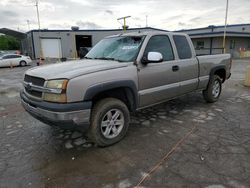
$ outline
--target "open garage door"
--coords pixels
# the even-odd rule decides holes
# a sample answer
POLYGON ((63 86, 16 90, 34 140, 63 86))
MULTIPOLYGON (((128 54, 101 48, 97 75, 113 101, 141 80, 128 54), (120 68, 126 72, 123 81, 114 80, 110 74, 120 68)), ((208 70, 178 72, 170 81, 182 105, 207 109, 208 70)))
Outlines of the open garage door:
POLYGON ((43 56, 45 58, 62 58, 61 47, 61 39, 53 39, 49 38, 51 39, 41 39, 41 43, 43 56))

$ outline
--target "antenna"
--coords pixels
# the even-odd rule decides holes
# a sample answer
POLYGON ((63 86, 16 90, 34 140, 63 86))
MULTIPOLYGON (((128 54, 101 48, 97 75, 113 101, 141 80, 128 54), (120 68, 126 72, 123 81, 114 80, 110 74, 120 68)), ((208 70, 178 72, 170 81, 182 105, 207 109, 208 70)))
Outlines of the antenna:
POLYGON ((118 20, 123 20, 123 27, 124 33, 128 27, 126 24, 126 19, 132 17, 130 16, 127 16, 119 18, 116 20, 120 21, 118 20))

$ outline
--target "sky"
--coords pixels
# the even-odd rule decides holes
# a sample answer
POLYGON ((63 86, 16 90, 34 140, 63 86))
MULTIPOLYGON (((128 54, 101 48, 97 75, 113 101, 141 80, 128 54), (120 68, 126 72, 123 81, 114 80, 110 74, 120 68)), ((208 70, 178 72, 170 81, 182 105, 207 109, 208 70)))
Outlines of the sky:
MULTIPOLYGON (((127 19, 127 24, 131 28, 146 27, 146 16, 147 18, 147 26, 173 31, 175 30, 205 27, 209 25, 224 25, 225 15, 226 0, 38 0, 39 4, 40 20, 42 29, 69 29, 73 26, 79 26, 80 29, 114 29, 121 28, 122 24, 117 21, 117 18, 125 16, 131 16, 131 18, 127 19)), ((37 15, 36 13, 35 0, 0 0, 0 28, 8 28, 25 32, 32 29, 38 29, 37 15)), ((233 24, 250 23, 250 0, 229 0, 229 9, 228 24, 233 24)))

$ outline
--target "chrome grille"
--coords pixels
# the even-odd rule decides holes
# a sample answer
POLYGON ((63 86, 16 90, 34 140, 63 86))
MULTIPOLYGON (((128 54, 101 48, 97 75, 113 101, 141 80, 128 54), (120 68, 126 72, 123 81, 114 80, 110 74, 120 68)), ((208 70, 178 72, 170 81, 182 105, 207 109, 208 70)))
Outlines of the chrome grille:
POLYGON ((32 83, 34 85, 40 86, 44 86, 45 79, 37 77, 29 76, 30 75, 25 75, 24 80, 24 81, 28 83, 32 83))
MULTIPOLYGON (((30 83, 35 86, 38 86, 43 87, 45 82, 45 79, 37 77, 26 75, 25 74, 24 81, 24 82, 29 83, 30 83)), ((31 96, 35 97, 36 98, 42 98, 42 93, 41 91, 37 91, 30 89, 32 88, 26 87, 28 86, 24 84, 25 90, 25 92, 31 96)))

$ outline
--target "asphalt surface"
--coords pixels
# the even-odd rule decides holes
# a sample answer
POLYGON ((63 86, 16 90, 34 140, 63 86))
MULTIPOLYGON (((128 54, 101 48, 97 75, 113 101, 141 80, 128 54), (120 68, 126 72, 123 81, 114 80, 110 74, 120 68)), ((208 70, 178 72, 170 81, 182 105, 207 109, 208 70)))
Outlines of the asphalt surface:
POLYGON ((250 88, 243 86, 244 72, 246 66, 250 66, 250 60, 237 60, 233 61, 232 77, 223 86, 223 90, 220 100, 212 105, 204 102, 201 93, 193 93, 157 106, 144 110, 132 115, 132 121, 127 135, 124 140, 110 147, 104 148, 98 148, 88 141, 80 132, 50 127, 33 118, 23 110, 20 104, 19 91, 22 87, 21 83, 23 72, 31 67, 4 68, 0 68, 0 187, 86 187, 121 188, 137 186, 142 187, 196 187, 219 188, 229 187, 234 188, 241 188, 250 187, 250 88))

